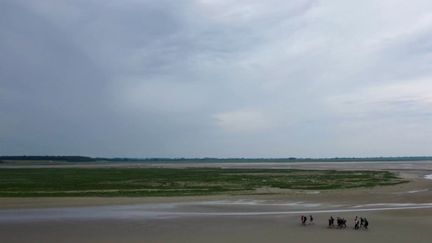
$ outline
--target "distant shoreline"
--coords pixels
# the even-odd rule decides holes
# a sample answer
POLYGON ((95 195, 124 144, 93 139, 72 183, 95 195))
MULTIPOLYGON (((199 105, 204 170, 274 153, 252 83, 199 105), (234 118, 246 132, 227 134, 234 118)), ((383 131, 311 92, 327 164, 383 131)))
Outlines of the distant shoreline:
POLYGON ((393 157, 345 157, 323 158, 298 158, 294 157, 282 158, 116 158, 100 157, 78 156, 26 156, 0 156, 0 163, 27 162, 58 162, 77 163, 100 162, 120 162, 155 163, 203 163, 285 163, 330 162, 395 162, 428 162, 432 162, 432 156, 415 156, 393 157))

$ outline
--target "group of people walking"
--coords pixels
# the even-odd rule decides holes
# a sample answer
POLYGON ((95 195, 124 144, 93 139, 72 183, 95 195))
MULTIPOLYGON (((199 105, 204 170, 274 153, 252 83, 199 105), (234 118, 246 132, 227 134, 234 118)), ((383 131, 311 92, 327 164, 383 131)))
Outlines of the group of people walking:
MULTIPOLYGON (((303 215, 300 217, 300 218, 302 225, 306 225, 307 219, 307 217, 303 215)), ((312 224, 313 223, 313 219, 312 215, 309 215, 309 224, 312 224)))
MULTIPOLYGON (((306 225, 307 221, 308 218, 306 216, 302 215, 301 217, 301 221, 302 225, 306 225)), ((309 224, 312 224, 314 219, 312 215, 309 215, 309 224)))
POLYGON ((364 218, 362 217, 358 218, 356 215, 354 222, 354 226, 355 224, 354 229, 357 230, 362 228, 367 229, 368 229, 369 222, 368 221, 364 216, 364 218))
MULTIPOLYGON (((328 220, 328 227, 330 228, 334 228, 343 229, 347 227, 347 221, 345 218, 337 217, 336 219, 331 216, 328 220), (335 224, 335 220, 336 222, 336 227, 335 224)), ((354 220, 354 230, 364 229, 368 229, 369 224, 368 220, 364 217, 360 217, 360 219, 357 215, 354 220)), ((308 217, 307 217, 303 215, 301 217, 301 222, 302 226, 307 224, 308 217)), ((314 219, 312 215, 309 215, 309 224, 312 224, 314 219)))
MULTIPOLYGON (((338 228, 340 229, 345 228, 347 227, 347 223, 346 225, 347 220, 344 218, 337 217, 336 219, 337 227, 338 228)), ((328 220, 328 224, 329 228, 334 228, 335 226, 334 221, 335 223, 335 219, 331 216, 328 220)))

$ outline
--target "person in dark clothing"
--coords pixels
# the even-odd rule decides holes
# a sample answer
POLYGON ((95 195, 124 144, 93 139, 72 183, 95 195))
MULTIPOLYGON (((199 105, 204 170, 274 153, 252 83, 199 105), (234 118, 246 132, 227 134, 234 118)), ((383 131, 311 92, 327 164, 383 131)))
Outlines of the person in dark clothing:
POLYGON ((310 224, 313 224, 314 217, 313 219, 312 215, 309 216, 310 224))
POLYGON ((346 228, 346 219, 342 218, 339 218, 338 216, 337 220, 337 224, 339 229, 346 228))
POLYGON ((301 217, 301 221, 302 225, 305 225, 306 224, 307 218, 306 216, 302 215, 301 217))
POLYGON ((357 230, 360 228, 359 224, 359 220, 356 220, 355 223, 354 229, 357 230))
POLYGON ((365 217, 364 220, 364 228, 367 229, 368 229, 369 222, 368 221, 365 217))
POLYGON ((347 220, 344 218, 342 218, 342 227, 345 228, 347 227, 347 223, 346 225, 347 220))
POLYGON ((328 224, 329 228, 334 226, 334 218, 331 216, 328 221, 328 224))

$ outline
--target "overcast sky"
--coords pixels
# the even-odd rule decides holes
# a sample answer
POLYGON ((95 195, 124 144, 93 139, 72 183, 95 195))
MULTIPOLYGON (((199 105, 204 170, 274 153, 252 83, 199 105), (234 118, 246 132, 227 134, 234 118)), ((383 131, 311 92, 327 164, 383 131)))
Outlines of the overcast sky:
POLYGON ((149 157, 290 157, 377 156, 432 155, 432 0, 369 0, 357 1, 335 0, 322 1, 308 0, 177 0, 76 0, 70 1, 48 0, 0 0, 0 155, 71 155, 149 157))

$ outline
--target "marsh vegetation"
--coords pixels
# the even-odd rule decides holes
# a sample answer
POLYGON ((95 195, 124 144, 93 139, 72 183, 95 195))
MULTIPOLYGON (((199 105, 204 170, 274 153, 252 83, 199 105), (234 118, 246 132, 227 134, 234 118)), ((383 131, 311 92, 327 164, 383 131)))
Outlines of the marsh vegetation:
POLYGON ((241 169, 201 168, 183 168, 179 169, 163 168, 22 168, 18 169, 0 169, 0 197, 54 197, 77 196, 175 196, 225 194, 252 194, 257 193, 257 189, 262 188, 297 189, 304 190, 322 190, 380 186, 397 184, 405 182, 395 174, 387 171, 353 171, 319 170, 269 169, 241 169))

